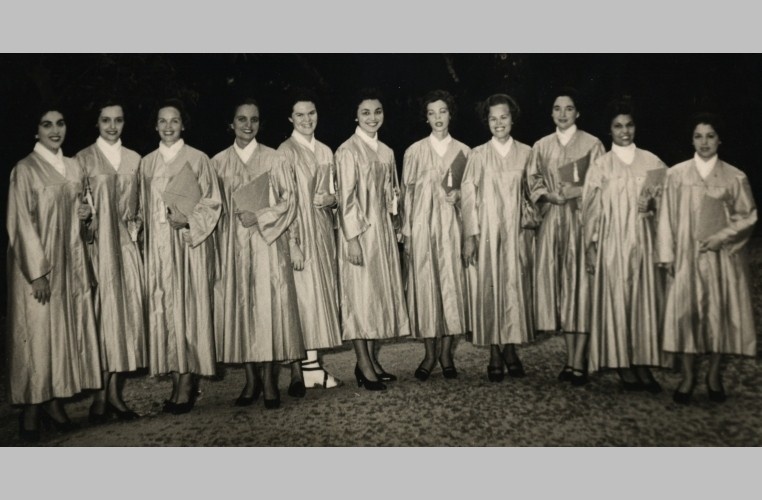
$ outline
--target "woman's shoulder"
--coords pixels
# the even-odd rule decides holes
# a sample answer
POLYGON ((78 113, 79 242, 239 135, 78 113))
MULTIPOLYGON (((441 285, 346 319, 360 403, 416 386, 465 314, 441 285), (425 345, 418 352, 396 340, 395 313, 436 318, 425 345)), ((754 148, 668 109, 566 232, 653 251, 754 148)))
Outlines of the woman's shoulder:
POLYGON ((219 152, 212 157, 212 161, 219 163, 224 161, 225 159, 229 157, 230 154, 234 152, 234 149, 232 145, 219 152))
POLYGON ((747 180, 747 176, 745 172, 739 168, 718 158, 718 165, 721 165, 722 169, 727 176, 734 178, 740 181, 747 180))
POLYGON ((554 144, 557 140, 555 131, 552 133, 544 136, 536 141, 533 145, 533 149, 546 148, 554 144))
POLYGON ((210 160, 207 154, 200 150, 191 146, 186 143, 183 147, 185 150, 185 154, 191 157, 194 161, 203 160, 210 160))
POLYGON ((641 158, 648 166, 655 165, 657 166, 662 165, 666 169, 666 164, 655 154, 647 150, 637 148, 637 151, 641 158))
MULTIPOLYGON (((94 149, 98 146, 94 143, 77 152, 74 156, 74 158, 81 159, 88 159, 93 157, 96 153, 96 149, 94 149)), ((127 148, 122 148, 125 149, 127 148)))
POLYGON ((603 149, 603 144, 601 140, 593 135, 585 131, 581 130, 577 130, 576 135, 578 140, 584 149, 591 149, 599 144, 603 149))
POLYGON ((458 148, 461 152, 462 151, 466 154, 470 153, 471 149, 469 146, 462 142, 454 138, 453 139, 453 143, 457 149, 458 148))
POLYGON ((412 154, 419 154, 422 149, 426 147, 430 138, 426 137, 419 140, 410 145, 405 151, 405 155, 412 154))
POLYGON ((12 172, 16 172, 16 175, 26 175, 30 173, 34 169, 37 162, 36 156, 33 152, 18 161, 14 167, 13 166, 12 172))
POLYGON ((126 159, 130 161, 140 161, 141 157, 141 155, 135 151, 131 149, 127 148, 123 146, 122 149, 122 155, 123 159, 126 159))

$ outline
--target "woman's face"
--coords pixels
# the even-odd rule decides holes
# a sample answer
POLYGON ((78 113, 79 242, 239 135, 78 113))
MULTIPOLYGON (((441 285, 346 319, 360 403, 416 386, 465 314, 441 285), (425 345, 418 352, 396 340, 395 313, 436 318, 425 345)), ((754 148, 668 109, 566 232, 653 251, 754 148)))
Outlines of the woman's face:
POLYGON ((313 137, 318 120, 318 115, 314 103, 307 101, 298 101, 293 106, 292 113, 288 120, 293 124, 293 129, 306 138, 310 139, 313 137))
POLYGON ((721 142, 718 135, 712 125, 701 123, 695 127, 693 134, 693 145, 700 158, 706 161, 710 159, 716 155, 721 142))
POLYGON ((118 105, 113 106, 108 106, 101 109, 97 124, 100 137, 110 144, 115 144, 119 139, 122 133, 124 125, 124 116, 122 107, 118 105))
POLYGON ((502 143, 507 142, 510 137, 510 134, 512 126, 512 118, 510 110, 507 104, 497 104, 489 108, 488 121, 489 127, 493 137, 502 143))
POLYGON ((634 121, 631 115, 618 115, 612 120, 610 133, 614 144, 624 147, 631 145, 634 141, 635 135, 635 129, 636 129, 634 121))
POLYGON ((376 99, 369 99, 361 102, 357 110, 357 119, 359 127, 370 136, 374 137, 384 120, 384 114, 382 105, 380 101, 376 99))
POLYGON ((57 153, 63 143, 66 133, 66 124, 63 115, 57 111, 48 111, 42 116, 38 125, 37 136, 38 141, 45 147, 53 153, 57 153))
POLYGON ((170 146, 180 140, 184 128, 180 111, 174 107, 170 106, 159 109, 156 129, 159 133, 160 139, 166 146, 170 146))
POLYGON ((552 112, 552 117, 554 122, 560 131, 564 131, 574 125, 579 115, 574 102, 569 96, 558 96, 554 102, 552 112))
POLYGON ((245 104, 237 107, 233 121, 230 126, 234 132, 236 141, 240 147, 244 147, 250 143, 255 138, 258 133, 260 122, 260 116, 258 107, 253 104, 245 104))
POLYGON ((447 103, 442 100, 438 100, 427 104, 427 122, 430 126, 433 132, 437 132, 447 134, 451 117, 447 103))

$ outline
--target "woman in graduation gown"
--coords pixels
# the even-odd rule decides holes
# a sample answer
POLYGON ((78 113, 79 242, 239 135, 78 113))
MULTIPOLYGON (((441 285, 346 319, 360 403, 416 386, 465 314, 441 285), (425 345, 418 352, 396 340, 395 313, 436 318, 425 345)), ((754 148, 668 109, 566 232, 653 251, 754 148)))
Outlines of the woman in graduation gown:
POLYGON ((293 126, 291 137, 282 143, 278 149, 293 168, 296 184, 298 210, 296 223, 293 228, 292 257, 302 331, 307 357, 305 361, 292 363, 292 382, 289 388, 289 394, 295 397, 304 397, 305 388, 316 387, 331 388, 339 386, 341 382, 323 368, 320 363, 317 350, 340 346, 342 342, 338 298, 338 267, 335 238, 333 210, 337 207, 333 153, 327 146, 315 139, 314 134, 318 121, 315 97, 305 91, 299 91, 292 99, 289 120, 293 126))
POLYGON ((139 194, 139 170, 140 156, 135 152, 122 146, 120 138, 124 127, 124 109, 117 101, 108 101, 98 107, 97 127, 100 134, 95 143, 79 152, 76 157, 85 172, 97 215, 94 240, 88 247, 98 283, 95 304, 101 354, 101 366, 103 373, 103 389, 95 394, 89 413, 90 423, 103 423, 113 415, 122 420, 133 420, 139 415, 127 408, 120 394, 119 374, 145 367, 147 359, 143 309, 143 266, 137 239, 137 233, 140 223, 137 217, 139 194))
POLYGON ((296 194, 293 171, 282 155, 255 140, 260 124, 259 106, 254 99, 246 99, 236 104, 230 126, 235 135, 234 145, 214 156, 212 161, 219 182, 223 200, 223 213, 216 232, 220 271, 216 279, 216 335, 219 360, 225 363, 244 363, 247 382, 235 404, 239 406, 251 405, 263 391, 265 408, 272 409, 280 407, 280 397, 274 372, 274 362, 292 362, 305 357, 290 251, 298 234, 296 194), (247 195, 253 206, 243 205, 247 200, 235 197, 238 190, 247 189, 255 185, 263 186, 254 199, 247 195))
POLYGON ((613 141, 612 150, 602 156, 591 166, 586 178, 583 197, 584 203, 583 220, 588 272, 593 273, 589 365, 590 372, 608 368, 617 369, 625 390, 646 390, 653 393, 661 392, 660 384, 654 379, 649 367, 664 365, 661 344, 661 309, 663 302, 663 274, 657 267, 654 253, 655 229, 654 211, 657 207, 661 180, 652 181, 665 173, 666 166, 657 156, 635 146, 635 116, 630 99, 620 99, 609 105, 610 133, 613 141))
POLYGON ((181 102, 172 98, 158 108, 156 129, 160 138, 159 148, 141 160, 141 207, 144 232, 147 314, 149 345, 149 366, 151 375, 171 374, 173 386, 172 395, 165 402, 163 411, 176 414, 186 413, 193 409, 197 392, 193 375, 214 376, 216 359, 214 341, 212 288, 215 271, 215 251, 212 233, 220 216, 221 201, 217 178, 206 154, 184 143, 182 135, 188 120, 181 102), (184 200, 179 196, 168 196, 178 190, 199 195, 190 195, 184 200))
POLYGON ((521 228, 521 208, 526 172, 532 161, 532 152, 530 147, 513 139, 510 134, 514 123, 519 117, 519 107, 513 98, 505 94, 493 94, 481 105, 483 118, 492 134, 491 140, 471 150, 461 187, 464 235, 463 258, 468 265, 476 266, 477 275, 475 303, 472 309, 473 319, 473 344, 481 346, 490 346, 490 361, 487 370, 489 381, 499 382, 504 379, 506 366, 509 377, 523 377, 525 373, 515 346, 531 341, 534 335, 532 300, 532 254, 535 232, 521 228))
POLYGON ((533 147, 534 155, 528 174, 528 182, 532 199, 538 204, 543 214, 542 222, 536 233, 534 284, 535 328, 540 331, 562 332, 565 338, 566 350, 566 363, 558 378, 578 386, 587 383, 585 368, 585 351, 589 329, 590 299, 581 226, 581 197, 585 171, 606 151, 599 139, 577 128, 576 121, 579 116, 578 99, 573 89, 562 89, 557 94, 552 105, 552 117, 557 130, 536 142, 533 147))
POLYGON ((91 239, 92 210, 83 200, 84 188, 83 171, 76 161, 63 156, 61 149, 67 129, 60 106, 43 106, 35 116, 38 141, 32 153, 17 163, 10 174, 7 221, 9 239, 8 258, 8 313, 7 356, 9 375, 8 402, 13 405, 23 405, 23 411, 19 416, 19 430, 22 441, 34 442, 40 439, 40 416, 61 431, 70 431, 76 427, 66 415, 60 400, 71 397, 85 389, 99 389, 101 385, 101 370, 93 305, 92 289, 94 282, 83 238, 91 239))
POLYGON ((425 356, 413 375, 421 381, 427 380, 438 359, 445 379, 457 378, 457 372, 453 362, 454 336, 469 331, 469 304, 466 274, 461 256, 460 186, 453 185, 453 169, 456 176, 462 176, 470 148, 453 138, 449 133, 450 120, 455 116, 455 103, 451 93, 436 89, 423 98, 423 115, 432 132, 430 136, 415 143, 406 150, 403 163, 402 182, 403 218, 402 229, 407 266, 405 283, 412 336, 424 340, 425 356))
POLYGON ((724 133, 717 115, 702 114, 694 117, 692 131, 694 157, 669 169, 658 220, 658 260, 672 276, 667 294, 663 344, 664 351, 682 354, 682 379, 673 396, 675 403, 688 404, 695 384, 695 355, 709 354, 710 360, 705 381, 710 401, 725 402, 726 396, 722 382, 721 361, 723 354, 756 356, 756 336, 750 290, 747 245, 757 218, 756 206, 747 177, 742 171, 718 158, 717 151, 724 133), (720 215, 718 224, 710 224, 712 212, 720 215))
POLYGON ((339 189, 339 219, 341 230, 339 241, 339 259, 340 293, 343 339, 352 340, 357 360, 355 375, 358 385, 370 390, 386 390, 386 382, 397 380, 395 376, 384 371, 377 357, 375 341, 409 334, 409 325, 400 271, 399 254, 392 217, 396 213, 399 194, 398 181, 393 151, 378 139, 378 131, 384 120, 384 112, 380 96, 377 91, 362 91, 355 101, 357 127, 354 134, 336 150, 337 177, 339 189))

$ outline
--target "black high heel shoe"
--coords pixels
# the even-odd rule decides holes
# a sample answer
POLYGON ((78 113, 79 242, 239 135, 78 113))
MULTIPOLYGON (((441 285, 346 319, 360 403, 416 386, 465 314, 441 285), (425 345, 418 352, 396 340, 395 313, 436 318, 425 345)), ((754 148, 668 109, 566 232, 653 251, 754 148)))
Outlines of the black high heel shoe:
POLYGON ((21 441, 27 443, 35 443, 40 441, 40 432, 39 428, 35 429, 29 430, 24 427, 24 412, 19 413, 19 436, 21 441))
POLYGON ((303 380, 295 380, 290 383, 288 390, 288 395, 294 398, 301 398, 305 397, 306 393, 306 387, 303 380))
POLYGON ((274 399, 269 399, 265 398, 263 399, 265 408, 268 409, 276 409, 280 407, 281 402, 279 389, 276 388, 276 398, 274 399))
POLYGON ((181 403, 170 403, 173 405, 169 411, 171 414, 178 415, 188 413, 194 408, 196 400, 200 393, 198 387, 198 382, 194 380, 191 383, 191 387, 189 393, 189 398, 187 402, 181 403))
POLYGON ((573 379, 573 367, 569 365, 565 365, 561 372, 560 372, 558 376, 558 380, 562 382, 571 382, 573 379))
POLYGON ((415 378, 422 382, 427 381, 430 375, 430 370, 427 369, 420 366, 415 370, 414 374, 415 378))
POLYGON ((252 396, 245 396, 242 394, 235 400, 234 405, 240 407, 251 406, 254 402, 258 400, 259 396, 262 391, 263 387, 261 381, 258 380, 255 385, 254 390, 252 396))
POLYGON ((100 425, 105 423, 109 421, 111 417, 109 410, 108 404, 104 404, 104 409, 102 413, 95 412, 95 403, 92 403, 89 409, 88 416, 88 422, 92 425, 100 425))
POLYGON ((573 369, 570 382, 572 386, 579 387, 583 386, 589 383, 589 380, 586 371, 584 370, 573 369))
POLYGON ((442 369, 443 377, 446 379, 453 379, 457 378, 458 374, 453 362, 448 366, 444 366, 440 357, 439 363, 442 369))
POLYGON ((494 382, 502 382, 505 377, 505 373, 502 365, 498 367, 488 365, 487 370, 488 377, 489 381, 494 382))
POLYGON ((356 365, 354 373, 359 387, 363 387, 364 386, 366 390, 377 391, 386 390, 387 386, 382 382, 380 380, 376 381, 371 381, 366 378, 360 369, 358 365, 356 365))
POLYGON ((516 356, 516 360, 510 364, 504 359, 507 368, 507 372, 509 376, 516 378, 522 378, 526 376, 523 366, 519 358, 516 356))
POLYGON ((57 431, 61 433, 68 433, 79 429, 79 425, 66 418, 66 420, 62 422, 56 420, 43 408, 41 408, 40 416, 42 424, 48 429, 52 427, 57 431))
POLYGON ((395 375, 385 372, 382 367, 381 373, 377 373, 376 375, 379 381, 382 382, 392 382, 397 380, 397 377, 395 375))
POLYGON ((121 410, 111 403, 107 401, 106 406, 108 412, 116 416, 118 420, 123 421, 130 421, 135 420, 140 418, 140 415, 134 411, 128 409, 126 410, 121 410))
POLYGON ((710 385, 709 380, 709 374, 707 374, 706 380, 706 384, 709 397, 711 401, 719 403, 725 402, 727 398, 722 382, 720 377, 719 383, 720 387, 718 391, 713 390, 710 385))

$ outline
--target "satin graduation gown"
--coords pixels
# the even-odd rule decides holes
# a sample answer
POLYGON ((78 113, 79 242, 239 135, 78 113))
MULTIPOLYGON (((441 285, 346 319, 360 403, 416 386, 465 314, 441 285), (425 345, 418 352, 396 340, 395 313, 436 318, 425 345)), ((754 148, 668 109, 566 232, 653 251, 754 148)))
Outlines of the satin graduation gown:
POLYGON ((38 154, 33 152, 15 166, 10 175, 7 224, 9 238, 8 259, 8 310, 7 353, 9 376, 8 403, 13 404, 38 404, 54 398, 68 398, 86 389, 101 388, 101 369, 88 261, 77 212, 83 190, 83 172, 76 160, 64 157, 65 177, 38 154), (41 305, 33 296, 32 280, 47 276, 51 293, 49 302, 41 305))
POLYGON ((478 236, 476 293, 473 308, 473 344, 484 346, 494 344, 522 344, 534 339, 532 296, 532 254, 534 242, 534 231, 522 230, 520 223, 520 212, 523 177, 532 160, 532 152, 529 146, 514 140, 511 150, 504 159, 490 142, 471 150, 461 188, 464 237, 478 236))
POLYGON ((355 134, 338 148, 336 155, 337 177, 339 188, 339 219, 341 230, 339 241, 339 265, 343 340, 365 339, 370 340, 409 335, 409 323, 401 277, 398 246, 390 214, 393 210, 397 177, 393 151, 379 141, 377 153, 355 134), (363 264, 358 266, 348 262, 348 240, 357 237, 362 249, 363 264))
POLYGON ((705 180, 699 174, 694 160, 683 162, 669 169, 658 221, 658 261, 674 264, 674 278, 669 280, 665 315, 663 347, 665 351, 685 353, 722 353, 756 356, 756 332, 754 324, 746 246, 757 219, 757 212, 751 189, 746 176, 742 171, 719 159, 705 180), (696 231, 701 222, 698 218, 702 199, 706 195, 724 201, 730 224, 719 233, 724 246, 717 252, 699 252, 696 231))
MULTIPOLYGON (((540 331, 589 332, 590 310, 589 277, 586 271, 585 253, 581 228, 581 210, 574 208, 583 206, 578 198, 575 203, 557 205, 547 202, 539 204, 544 219, 536 232, 534 278, 535 328, 540 331)), ((589 155, 590 166, 605 152, 603 145, 597 138, 578 129, 566 145, 562 145, 555 132, 537 141, 533 146, 534 160, 529 168, 528 182, 532 200, 536 203, 540 197, 550 192, 557 193, 561 182, 558 168, 589 155)))
POLYGON ((445 200, 447 194, 441 183, 447 178, 451 164, 460 151, 466 157, 471 149, 453 138, 444 157, 440 157, 427 137, 406 149, 403 162, 402 185, 403 215, 402 234, 410 240, 410 254, 407 258, 405 285, 412 336, 419 338, 431 338, 470 332, 469 299, 466 274, 461 255, 461 241, 462 225, 458 208, 445 200))
POLYGON ((589 351, 589 368, 591 372, 604 368, 628 368, 632 365, 663 365, 666 360, 662 357, 661 340, 661 326, 664 295, 663 273, 657 266, 655 255, 655 217, 638 211, 638 202, 647 170, 666 169, 666 165, 657 157, 648 151, 636 149, 632 165, 627 165, 612 152, 608 152, 589 168, 584 188, 584 211, 583 215, 586 247, 596 244, 597 248, 592 293, 591 325, 589 351))
POLYGON ((139 196, 139 171, 140 155, 122 146, 120 167, 117 171, 96 144, 79 152, 76 157, 88 177, 97 215, 94 243, 88 246, 98 284, 95 300, 96 319, 99 335, 102 369, 109 372, 121 372, 132 371, 146 366, 147 358, 143 306, 143 263, 137 243, 131 240, 127 222, 137 216, 139 196))
POLYGON ((331 179, 335 177, 333 154, 327 146, 317 140, 314 153, 292 137, 281 144, 278 151, 284 154, 294 171, 298 205, 296 230, 300 248, 304 256, 304 270, 293 272, 305 349, 310 350, 335 347, 342 344, 340 317, 338 303, 338 272, 333 213, 331 207, 319 208, 313 205, 317 179, 331 179))
POLYGON ((155 375, 176 372, 209 376, 214 374, 216 361, 214 340, 212 287, 215 274, 215 252, 213 240, 210 236, 220 216, 221 200, 217 179, 207 155, 185 144, 167 165, 158 149, 141 160, 141 209, 143 209, 147 308, 149 336, 150 374, 155 375), (179 172, 187 162, 197 177, 202 196, 188 218, 190 229, 173 229, 168 221, 162 194, 171 178, 179 172), (190 243, 185 243, 183 234, 190 234, 190 243))
POLYGON ((232 146, 215 156, 212 162, 218 177, 224 205, 223 214, 215 234, 218 243, 219 269, 215 284, 215 324, 218 359, 225 363, 239 363, 301 360, 305 355, 289 246, 289 228, 296 219, 297 209, 293 172, 282 155, 259 143, 246 164, 242 161, 232 146), (257 211, 258 224, 247 228, 242 225, 237 215, 233 195, 236 190, 257 179, 261 175, 269 176, 271 200, 264 202, 270 206, 257 211))

